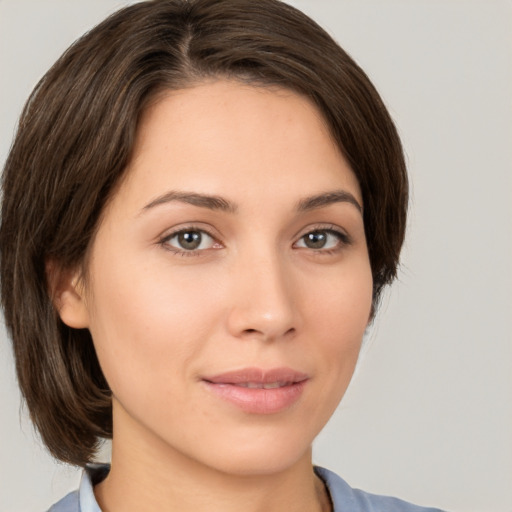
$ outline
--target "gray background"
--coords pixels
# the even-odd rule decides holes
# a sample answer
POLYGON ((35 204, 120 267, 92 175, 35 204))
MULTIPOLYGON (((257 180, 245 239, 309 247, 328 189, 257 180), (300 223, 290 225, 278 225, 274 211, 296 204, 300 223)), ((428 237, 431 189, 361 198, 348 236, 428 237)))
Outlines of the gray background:
MULTIPOLYGON (((512 2, 503 0, 299 0, 293 2, 321 23, 362 66, 380 90, 397 123, 406 148, 412 185, 412 199, 408 232, 400 278, 383 302, 378 319, 367 334, 363 359, 345 400, 315 445, 315 461, 338 472, 354 486, 460 512, 512 512, 512 196, 512 2)), ((0 161, 4 162, 21 106, 39 77, 74 39, 125 2, 112 0, 0 0, 0 161)), ((74 469, 54 462, 41 447, 20 404, 9 343, 0 326, 0 512, 41 511, 78 483, 79 473, 74 469)))

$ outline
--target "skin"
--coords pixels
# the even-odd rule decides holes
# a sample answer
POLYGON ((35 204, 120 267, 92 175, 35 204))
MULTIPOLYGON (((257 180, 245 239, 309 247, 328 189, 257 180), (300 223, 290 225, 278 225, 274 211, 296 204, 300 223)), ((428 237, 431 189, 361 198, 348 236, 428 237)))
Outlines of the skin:
POLYGON ((371 309, 372 279, 361 211, 362 201, 358 181, 333 141, 319 111, 305 98, 287 90, 256 87, 221 80, 166 94, 153 104, 143 116, 131 163, 120 186, 105 211, 90 252, 90 261, 85 284, 72 276, 59 293, 59 308, 62 320, 72 327, 89 327, 103 370, 113 392, 113 448, 111 473, 94 491, 102 510, 249 511, 317 511, 331 508, 324 487, 312 471, 311 444, 339 403, 352 376, 371 309), (299 400, 276 414, 251 414, 210 393, 201 377, 249 367, 272 368, 286 366, 309 375, 299 400), (168 196, 169 191, 219 196, 231 205, 231 209, 212 208, 168 196), (196 250, 184 249, 176 232, 202 233, 202 243, 196 250), (323 198, 315 207, 297 209, 298 203, 317 194, 323 198), (306 233, 319 235, 322 246, 312 248, 306 233), (325 193, 337 192, 336 200, 325 200, 325 193))

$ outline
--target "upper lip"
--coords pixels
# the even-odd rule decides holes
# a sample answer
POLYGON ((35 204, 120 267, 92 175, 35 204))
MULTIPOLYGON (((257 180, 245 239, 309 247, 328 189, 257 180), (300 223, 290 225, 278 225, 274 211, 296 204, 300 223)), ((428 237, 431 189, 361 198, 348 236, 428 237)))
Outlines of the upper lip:
POLYGON ((279 382, 286 383, 294 383, 301 382, 309 378, 307 374, 285 367, 266 369, 252 367, 227 372, 211 376, 202 377, 204 381, 217 384, 241 384, 246 383, 267 384, 279 382))

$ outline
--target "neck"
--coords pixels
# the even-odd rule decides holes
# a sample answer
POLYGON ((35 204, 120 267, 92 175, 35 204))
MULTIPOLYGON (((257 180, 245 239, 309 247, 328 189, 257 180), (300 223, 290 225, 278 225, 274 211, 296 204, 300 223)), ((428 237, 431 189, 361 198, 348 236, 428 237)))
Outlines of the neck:
POLYGON ((314 473, 311 458, 311 448, 292 465, 283 469, 256 474, 227 473, 205 465, 171 448, 162 441, 149 443, 138 438, 136 444, 124 438, 122 432, 114 432, 111 470, 106 479, 94 488, 96 498, 103 512, 123 511, 128 512, 143 510, 147 512, 165 511, 196 512, 283 512, 327 512, 331 510, 330 499, 323 483, 314 473))

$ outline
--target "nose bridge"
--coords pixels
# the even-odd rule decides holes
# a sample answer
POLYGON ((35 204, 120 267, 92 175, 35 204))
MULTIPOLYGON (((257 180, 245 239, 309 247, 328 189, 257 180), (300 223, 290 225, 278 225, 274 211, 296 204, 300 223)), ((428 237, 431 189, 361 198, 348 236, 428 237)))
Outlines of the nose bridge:
POLYGON ((278 338, 296 329, 298 320, 293 291, 292 269, 287 263, 284 255, 275 248, 260 246, 239 255, 235 266, 233 279, 235 290, 233 294, 234 299, 229 317, 229 328, 233 335, 240 336, 259 336, 269 340, 278 338))

